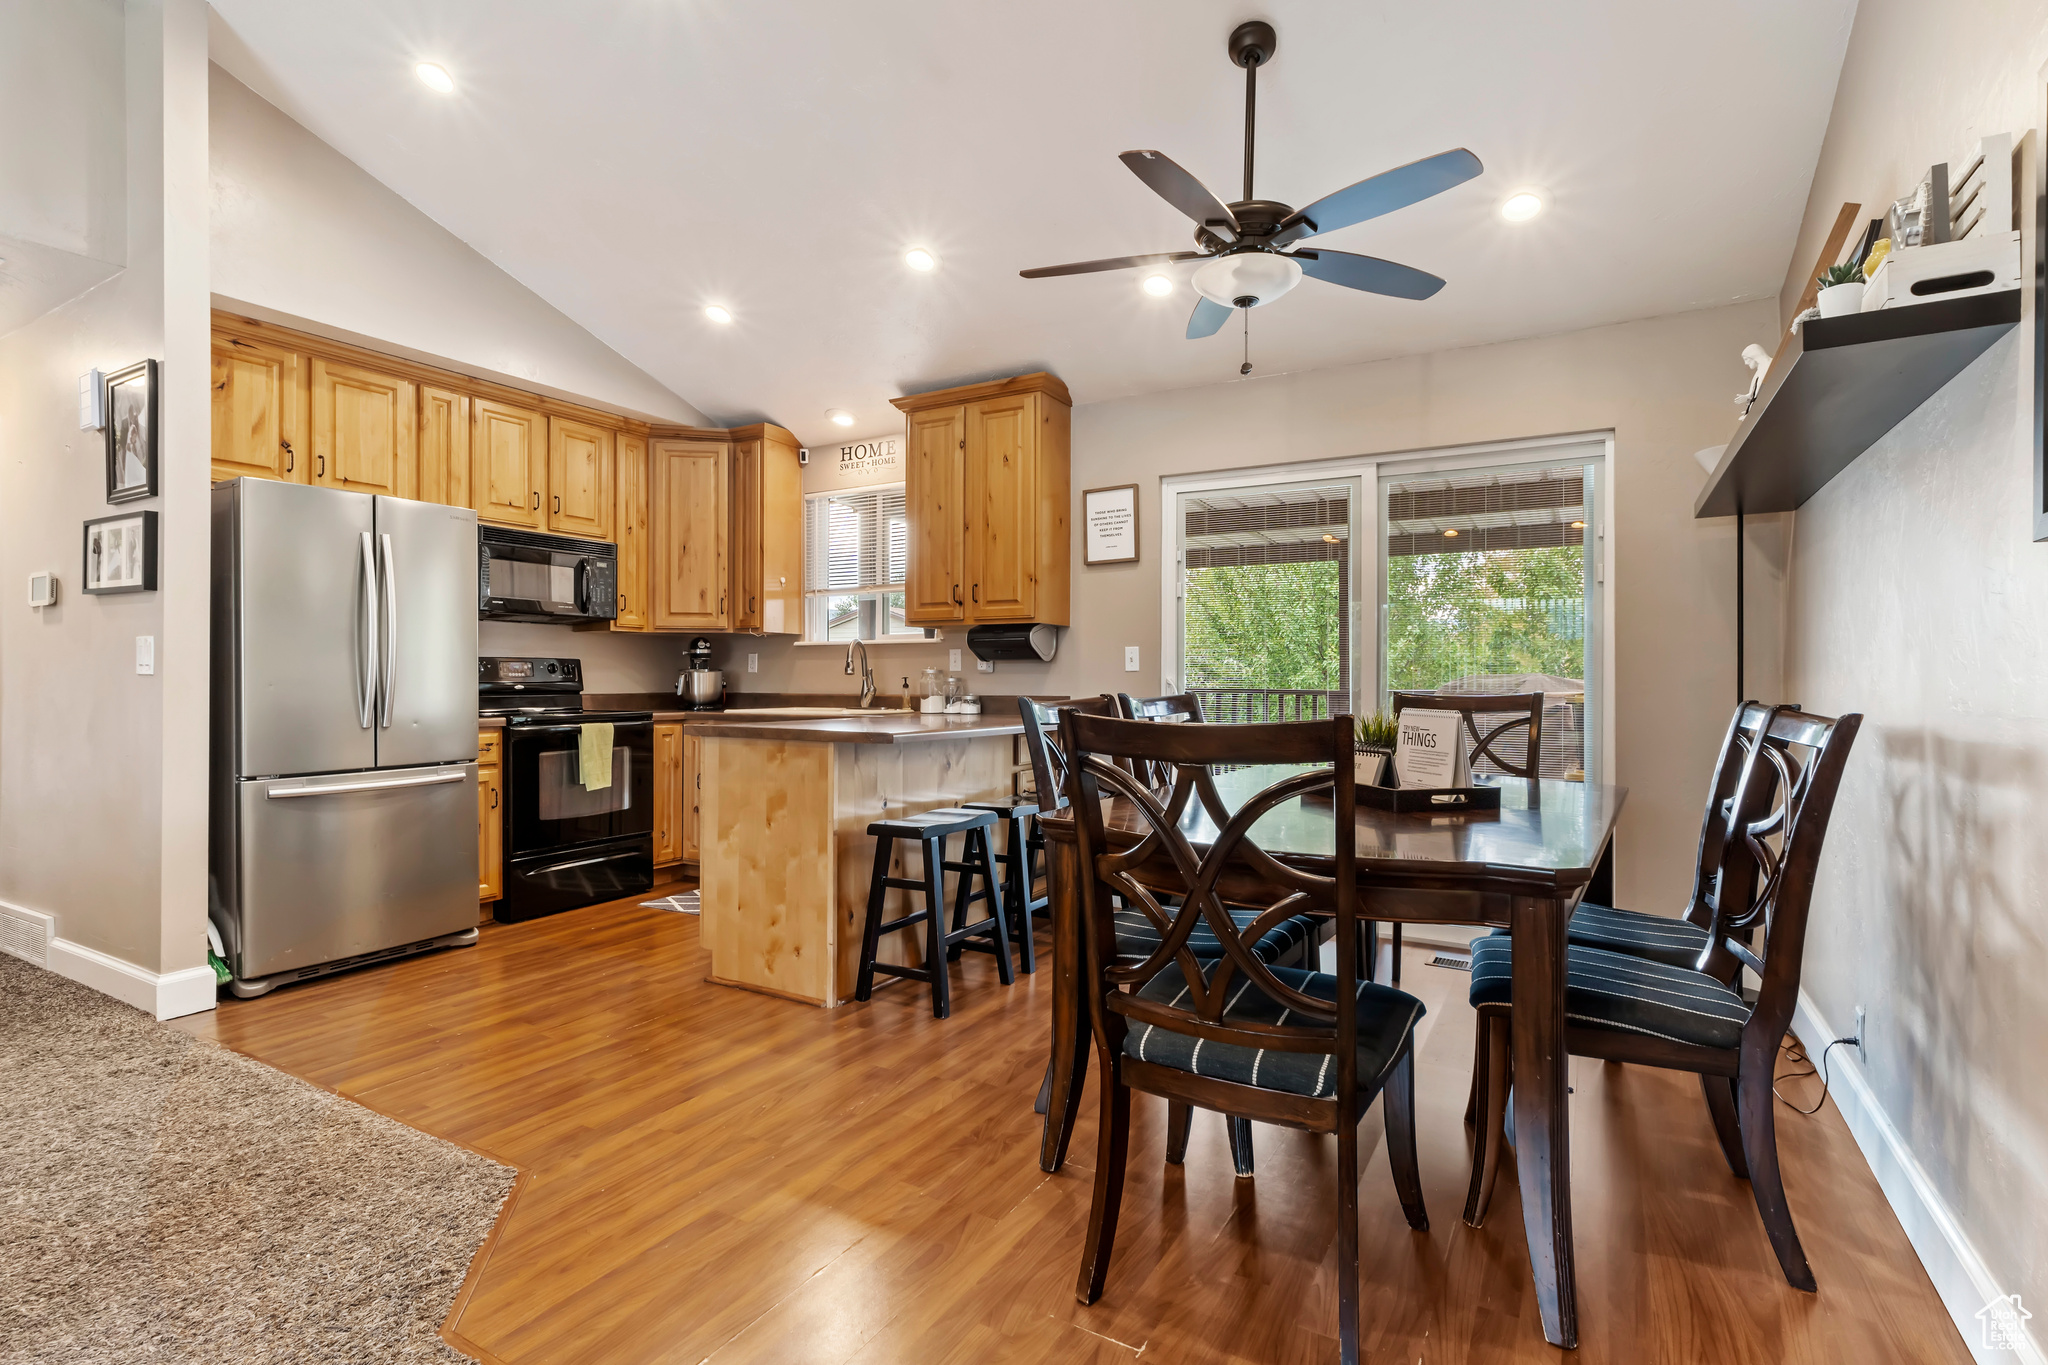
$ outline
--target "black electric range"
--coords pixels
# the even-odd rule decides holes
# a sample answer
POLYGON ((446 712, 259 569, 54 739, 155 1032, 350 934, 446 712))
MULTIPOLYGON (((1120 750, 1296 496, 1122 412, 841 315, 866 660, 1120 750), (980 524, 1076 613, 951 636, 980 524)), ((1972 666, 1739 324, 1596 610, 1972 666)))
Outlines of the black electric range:
POLYGON ((504 719, 503 782, 504 893, 493 914, 500 921, 516 922, 644 893, 653 886, 653 717, 650 711, 584 710, 582 703, 582 672, 578 659, 492 657, 479 659, 479 716, 504 719), (583 781, 581 749, 585 727, 600 723, 612 726, 610 780, 595 788, 583 781))

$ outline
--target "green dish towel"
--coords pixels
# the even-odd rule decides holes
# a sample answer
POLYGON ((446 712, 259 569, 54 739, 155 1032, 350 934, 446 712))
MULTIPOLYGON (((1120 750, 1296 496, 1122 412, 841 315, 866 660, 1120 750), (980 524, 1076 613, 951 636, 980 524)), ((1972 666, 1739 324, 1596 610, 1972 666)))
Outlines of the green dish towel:
POLYGON ((612 775, 613 725, 609 723, 588 723, 580 726, 578 754, 580 781, 586 791, 606 790, 611 785, 612 775))

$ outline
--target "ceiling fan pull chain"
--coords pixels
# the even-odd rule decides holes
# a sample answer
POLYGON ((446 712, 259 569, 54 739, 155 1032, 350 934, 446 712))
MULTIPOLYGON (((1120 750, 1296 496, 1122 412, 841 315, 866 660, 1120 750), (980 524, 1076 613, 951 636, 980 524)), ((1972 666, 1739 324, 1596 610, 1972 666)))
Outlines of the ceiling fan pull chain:
POLYGON ((1240 309, 1244 319, 1244 360, 1240 372, 1241 376, 1248 376, 1252 370, 1253 366, 1249 360, 1249 342, 1248 337, 1250 308, 1240 309))

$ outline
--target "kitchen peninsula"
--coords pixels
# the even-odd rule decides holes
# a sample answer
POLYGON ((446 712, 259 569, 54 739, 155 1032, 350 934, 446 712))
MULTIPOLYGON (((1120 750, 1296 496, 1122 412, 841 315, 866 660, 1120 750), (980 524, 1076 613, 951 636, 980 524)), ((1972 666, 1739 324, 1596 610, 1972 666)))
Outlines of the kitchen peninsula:
MULTIPOLYGON (((829 1007, 852 998, 876 842, 865 831, 874 820, 1011 794, 1018 766, 1016 739, 1023 731, 1012 701, 990 698, 981 716, 952 716, 894 711, 800 719, 750 719, 736 712, 692 724, 692 736, 701 739, 701 934, 711 956, 711 980, 829 1007)), ((919 962, 912 934, 895 934, 881 946, 883 960, 919 962)), ((910 912, 902 891, 890 891, 889 917, 910 912)), ((891 875, 917 875, 898 866, 891 875)))

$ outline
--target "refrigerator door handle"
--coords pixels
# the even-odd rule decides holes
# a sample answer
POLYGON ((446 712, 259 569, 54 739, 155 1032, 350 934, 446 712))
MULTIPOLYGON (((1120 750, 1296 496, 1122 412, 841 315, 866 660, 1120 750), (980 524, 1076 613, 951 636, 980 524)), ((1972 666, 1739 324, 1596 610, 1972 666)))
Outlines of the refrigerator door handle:
POLYGON ((377 572, 371 533, 366 531, 361 533, 361 617, 362 669, 359 705, 359 726, 365 729, 373 728, 372 713, 376 703, 378 670, 377 572))
POLYGON ((328 795, 421 787, 464 781, 467 775, 459 768, 452 768, 444 772, 427 776, 387 781, 337 783, 314 787, 270 788, 265 793, 267 799, 276 800, 328 795))
POLYGON ((381 535, 384 626, 384 642, 382 660, 381 726, 388 729, 392 723, 396 668, 397 623, 394 555, 392 537, 388 532, 381 535))

